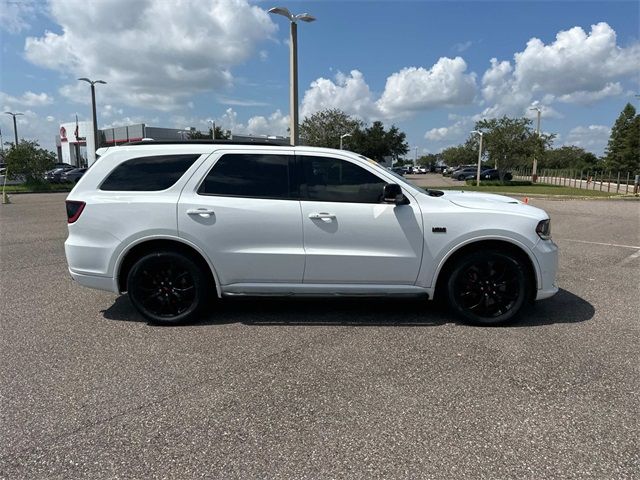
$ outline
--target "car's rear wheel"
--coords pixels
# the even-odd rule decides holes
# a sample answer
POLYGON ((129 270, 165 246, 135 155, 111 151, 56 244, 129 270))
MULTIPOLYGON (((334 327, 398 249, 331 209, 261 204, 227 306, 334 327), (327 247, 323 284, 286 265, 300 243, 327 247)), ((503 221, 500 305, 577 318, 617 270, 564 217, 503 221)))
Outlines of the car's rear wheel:
POLYGON ((207 281, 204 273, 194 260, 188 256, 181 253, 168 251, 160 251, 146 254, 136 261, 129 272, 127 280, 129 298, 138 311, 152 323, 170 325, 188 323, 195 320, 205 304, 207 281))
POLYGON ((522 309, 528 297, 531 286, 527 273, 527 268, 523 261, 515 255, 493 251, 471 253, 463 257, 455 264, 447 283, 447 289, 449 304, 455 312, 467 322, 485 325, 497 325, 513 320, 522 309))

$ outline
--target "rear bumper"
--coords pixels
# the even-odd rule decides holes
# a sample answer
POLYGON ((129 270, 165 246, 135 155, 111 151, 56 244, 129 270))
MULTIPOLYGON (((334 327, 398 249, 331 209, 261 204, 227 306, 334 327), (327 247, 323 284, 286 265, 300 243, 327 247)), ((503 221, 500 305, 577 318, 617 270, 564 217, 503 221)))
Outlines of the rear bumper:
POLYGON ((100 276, 96 275, 90 275, 73 272, 70 268, 69 273, 74 281, 81 285, 89 288, 107 291, 115 293, 118 293, 117 283, 113 277, 100 276))

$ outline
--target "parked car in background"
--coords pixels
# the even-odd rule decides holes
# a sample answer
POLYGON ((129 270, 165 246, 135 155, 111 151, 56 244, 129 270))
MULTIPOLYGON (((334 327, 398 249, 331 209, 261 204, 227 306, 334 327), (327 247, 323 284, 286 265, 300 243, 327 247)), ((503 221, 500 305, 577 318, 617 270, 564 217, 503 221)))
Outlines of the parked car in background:
POLYGON ((69 165, 68 166, 55 168, 46 172, 45 173, 44 178, 47 182, 54 183, 62 183, 62 173, 75 169, 76 167, 69 165))
POLYGON ((394 167, 390 169, 390 170, 399 175, 404 175, 405 171, 406 170, 402 167, 394 167))
POLYGON ((76 168, 68 171, 63 171, 61 175, 61 182, 69 182, 76 183, 84 174, 87 170, 87 168, 76 168))
MULTIPOLYGON (((469 176, 477 175, 477 165, 472 167, 467 167, 454 171, 451 175, 452 178, 460 181, 464 180, 469 176)), ((489 168, 482 166, 481 169, 481 173, 489 168)))
POLYGON ((501 173, 504 180, 509 181, 513 178, 511 172, 505 172, 503 173, 496 169, 489 169, 481 172, 481 180, 500 180, 501 173))
POLYGON ((470 168, 474 166, 472 165, 459 165, 457 166, 450 166, 443 170, 443 176, 451 176, 455 171, 460 170, 464 168, 470 168))

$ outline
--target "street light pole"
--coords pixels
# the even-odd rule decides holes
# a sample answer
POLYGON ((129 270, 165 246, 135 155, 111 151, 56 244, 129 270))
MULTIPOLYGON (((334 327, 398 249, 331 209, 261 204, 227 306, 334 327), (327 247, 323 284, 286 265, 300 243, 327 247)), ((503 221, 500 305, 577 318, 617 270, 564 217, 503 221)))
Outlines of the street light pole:
POLYGON ((352 134, 351 133, 347 133, 340 136, 340 150, 344 149, 343 148, 343 140, 344 138, 352 136, 352 134))
POLYGON ((476 186, 480 186, 481 163, 482 155, 483 135, 482 131, 475 130, 470 133, 475 133, 479 135, 480 138, 479 143, 478 159, 477 166, 477 175, 476 182, 477 180, 476 186))
POLYGON ((289 19, 290 23, 290 145, 297 145, 299 141, 298 116, 298 73, 297 50, 297 21, 300 20, 306 22, 316 21, 314 17, 307 13, 295 15, 290 12, 287 8, 280 7, 269 8, 269 13, 281 15, 289 19))
POLYGON ((106 82, 102 80, 93 81, 85 77, 79 79, 77 80, 84 81, 89 83, 91 87, 92 107, 93 134, 94 140, 94 149, 97 150, 100 146, 100 142, 98 136, 96 108, 95 93, 95 83, 106 84, 106 82))
POLYGON ((17 127, 16 116, 20 116, 25 114, 21 113, 18 113, 8 112, 9 111, 3 113, 13 116, 14 136, 15 140, 14 147, 18 147, 18 138, 17 127))
POLYGON ((537 182, 537 155, 539 152, 540 135, 541 113, 541 107, 534 107, 529 110, 537 110, 537 127, 536 131, 537 135, 538 143, 536 146, 536 151, 534 155, 532 170, 532 182, 537 182))

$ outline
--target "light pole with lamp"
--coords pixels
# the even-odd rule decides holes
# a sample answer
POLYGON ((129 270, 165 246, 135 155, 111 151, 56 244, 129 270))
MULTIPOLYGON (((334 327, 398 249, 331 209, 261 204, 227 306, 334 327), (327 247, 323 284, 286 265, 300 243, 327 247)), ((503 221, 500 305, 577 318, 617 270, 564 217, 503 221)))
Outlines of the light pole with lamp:
POLYGON ((537 126, 536 131, 538 143, 536 146, 536 151, 534 155, 532 170, 532 182, 537 182, 537 157, 539 149, 540 135, 541 113, 541 108, 536 106, 529 109, 537 111, 537 126))
POLYGON ((346 133, 340 136, 340 150, 344 149, 343 148, 343 139, 347 137, 351 137, 353 135, 350 133, 346 133))
POLYGON ((470 132, 473 133, 478 134, 480 138, 479 143, 478 157, 477 168, 477 181, 476 186, 480 186, 481 163, 482 155, 483 135, 483 131, 481 131, 475 130, 470 132))
POLYGON ((316 20, 312 15, 306 13, 295 15, 290 12, 287 8, 281 7, 275 7, 268 10, 269 13, 281 15, 289 19, 290 23, 290 117, 290 144, 294 145, 298 144, 299 137, 298 124, 298 77, 297 54, 297 21, 312 22, 316 20))
POLYGON ((14 147, 18 147, 18 136, 17 129, 16 116, 20 116, 25 114, 21 113, 15 113, 6 111, 5 114, 10 115, 13 117, 14 135, 15 140, 14 147))
POLYGON ((106 84, 106 82, 102 80, 97 80, 93 81, 85 77, 77 79, 80 81, 85 81, 91 85, 92 107, 93 132, 94 142, 94 149, 97 150, 100 146, 100 142, 98 138, 97 129, 96 105, 95 96, 95 84, 106 84))

